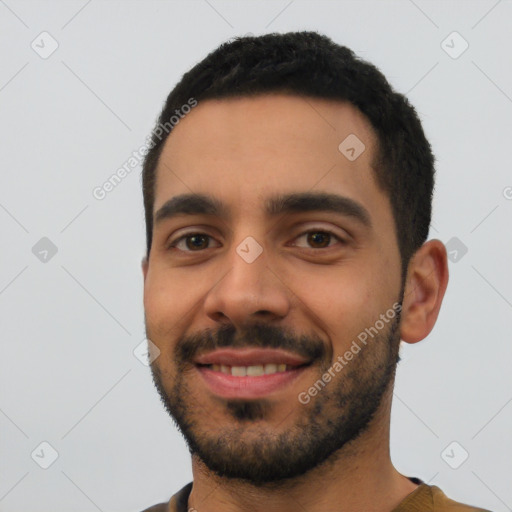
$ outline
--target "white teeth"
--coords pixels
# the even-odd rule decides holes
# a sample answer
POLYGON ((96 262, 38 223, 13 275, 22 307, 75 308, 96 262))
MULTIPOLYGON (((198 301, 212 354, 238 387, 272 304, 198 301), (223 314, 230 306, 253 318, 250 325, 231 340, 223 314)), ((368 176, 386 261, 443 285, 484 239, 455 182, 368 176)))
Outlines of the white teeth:
POLYGON ((213 364, 209 367, 214 371, 219 371, 225 374, 241 377, 246 376, 259 376, 283 372, 293 367, 289 367, 285 364, 278 364, 271 363, 263 365, 239 366, 232 366, 213 364))
POLYGON ((251 366, 247 367, 247 376, 260 376, 265 374, 263 365, 253 365, 255 366, 251 366))
POLYGON ((265 374, 269 374, 276 373, 277 371, 277 365, 275 364, 267 364, 264 366, 265 374))
POLYGON ((242 377, 247 375, 247 367, 243 366, 233 366, 231 369, 231 374, 234 376, 242 377))

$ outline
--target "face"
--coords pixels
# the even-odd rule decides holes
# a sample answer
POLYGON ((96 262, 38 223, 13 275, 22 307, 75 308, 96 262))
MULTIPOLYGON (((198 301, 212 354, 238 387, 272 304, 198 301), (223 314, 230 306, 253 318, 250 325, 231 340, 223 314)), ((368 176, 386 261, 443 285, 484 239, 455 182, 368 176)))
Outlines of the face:
POLYGON ((369 122, 351 104, 275 94, 260 97, 201 101, 169 135, 159 161, 155 194, 153 239, 149 260, 143 264, 146 334, 161 352, 152 364, 153 379, 164 404, 185 437, 192 454, 217 475, 263 484, 294 478, 329 461, 375 425, 393 383, 399 344, 399 316, 396 304, 402 301, 400 254, 389 199, 377 185, 371 165, 377 140, 369 122), (341 144, 352 133, 348 146, 341 144), (365 146, 355 145, 353 135, 365 146))

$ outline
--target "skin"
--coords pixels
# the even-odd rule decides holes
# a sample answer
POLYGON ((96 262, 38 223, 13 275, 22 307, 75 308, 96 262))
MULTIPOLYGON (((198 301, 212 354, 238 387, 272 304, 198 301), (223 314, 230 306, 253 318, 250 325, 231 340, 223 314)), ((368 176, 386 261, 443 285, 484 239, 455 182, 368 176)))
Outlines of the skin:
POLYGON ((272 440, 276 434, 290 433, 302 422, 314 421, 314 407, 322 411, 318 425, 327 429, 326 419, 350 423, 353 413, 342 419, 350 409, 334 401, 342 395, 349 398, 365 393, 374 374, 386 382, 371 418, 361 424, 359 435, 345 443, 325 461, 301 475, 278 482, 265 484, 219 476, 194 452, 192 456, 193 486, 188 505, 200 512, 253 510, 258 511, 332 510, 389 512, 418 487, 394 468, 389 453, 390 415, 394 374, 386 376, 382 368, 396 357, 399 339, 412 344, 426 337, 435 324, 448 281, 446 250, 439 240, 430 240, 417 251, 409 263, 405 284, 401 279, 401 261, 389 197, 378 187, 371 165, 377 140, 369 121, 353 106, 344 102, 271 94, 247 98, 202 101, 176 126, 166 142, 158 164, 154 212, 175 195, 194 192, 210 195, 226 203, 231 215, 223 219, 209 215, 183 215, 154 225, 151 255, 142 262, 147 337, 161 350, 151 367, 167 407, 180 402, 190 423, 190 431, 205 442, 236 431, 234 449, 243 441, 246 448, 236 456, 254 463, 258 439, 272 440), (264 401, 258 418, 238 419, 226 401, 213 395, 192 365, 176 363, 176 349, 186 339, 210 329, 231 326, 239 332, 256 321, 309 336, 323 345, 325 354, 294 381, 264 401), (367 210, 372 224, 369 228, 350 216, 317 211, 290 213, 273 219, 264 215, 264 200, 274 194, 312 191, 335 193, 355 200, 367 210), (404 284, 402 317, 394 338, 389 324, 307 405, 296 400, 299 393, 310 388, 337 357, 343 355, 356 337, 399 301, 404 284), (172 251, 167 246, 185 233, 199 232, 212 236, 210 247, 194 252, 184 241, 172 251), (367 148, 355 161, 349 161, 337 148, 349 134, 356 134, 367 148), (262 254, 250 265, 237 254, 236 247, 250 235, 264 248, 262 254), (328 248, 312 247, 305 232, 330 230, 345 243, 331 237, 328 248))

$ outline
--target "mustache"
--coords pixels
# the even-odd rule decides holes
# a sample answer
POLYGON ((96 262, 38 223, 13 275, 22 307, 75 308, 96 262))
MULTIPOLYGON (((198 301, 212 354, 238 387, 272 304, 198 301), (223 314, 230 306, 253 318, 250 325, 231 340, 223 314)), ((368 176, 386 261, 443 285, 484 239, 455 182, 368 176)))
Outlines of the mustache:
POLYGON ((310 335, 298 335, 281 327, 261 323, 250 325, 239 331, 232 325, 225 325, 216 330, 208 329, 192 335, 182 337, 175 346, 175 358, 178 363, 193 363, 194 358, 201 354, 221 348, 263 348, 282 349, 307 359, 312 362, 328 355, 328 351, 326 345, 321 338, 314 334, 310 335))

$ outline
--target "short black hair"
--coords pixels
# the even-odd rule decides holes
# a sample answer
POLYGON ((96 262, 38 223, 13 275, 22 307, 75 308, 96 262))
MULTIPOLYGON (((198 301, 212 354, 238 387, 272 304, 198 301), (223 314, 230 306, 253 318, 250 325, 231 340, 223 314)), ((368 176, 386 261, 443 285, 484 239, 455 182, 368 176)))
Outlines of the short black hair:
MULTIPOLYGON (((280 34, 273 33, 255 37, 236 37, 222 44, 186 73, 168 96, 156 126, 169 125, 169 119, 193 98, 197 101, 233 97, 247 97, 275 92, 307 97, 351 102, 368 119, 377 135, 378 145, 372 164, 378 184, 390 199, 404 273, 412 255, 426 241, 430 227, 434 181, 434 157, 415 109, 404 96, 394 90, 376 66, 359 58, 349 48, 337 44, 326 36, 312 31, 300 31, 280 34)), ((145 213, 148 257, 151 249, 153 225, 153 213, 157 164, 168 133, 163 137, 154 130, 143 165, 142 182, 145 213)))

